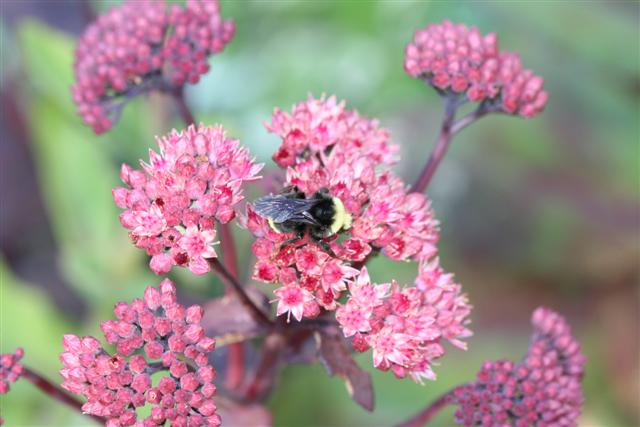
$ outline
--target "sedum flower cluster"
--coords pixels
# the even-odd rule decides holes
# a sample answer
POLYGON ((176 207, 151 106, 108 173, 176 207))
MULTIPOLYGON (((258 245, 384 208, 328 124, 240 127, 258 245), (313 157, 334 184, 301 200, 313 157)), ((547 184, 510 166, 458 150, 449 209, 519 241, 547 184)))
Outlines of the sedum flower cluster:
POLYGON ((185 7, 177 5, 168 6, 161 0, 127 0, 121 6, 115 7, 100 17, 86 29, 77 46, 74 66, 76 81, 72 88, 73 99, 83 120, 98 134, 109 130, 117 119, 126 100, 141 93, 156 89, 165 91, 180 87, 186 83, 197 83, 201 75, 209 70, 208 57, 221 51, 234 35, 234 23, 220 18, 218 0, 187 0, 185 7))
POLYGON ((543 88, 543 78, 522 67, 520 56, 516 53, 498 50, 498 36, 494 32, 483 36, 477 28, 444 20, 441 24, 430 24, 426 28, 417 30, 412 41, 406 46, 404 68, 410 76, 422 79, 442 93, 463 94, 470 101, 488 103, 500 111, 525 117, 531 117, 543 111, 549 95, 543 88))
POLYGON ((273 160, 286 171, 286 186, 295 186, 308 198, 321 189, 326 189, 329 195, 340 199, 353 219, 349 228, 331 237, 329 253, 308 237, 295 243, 288 243, 292 235, 273 231, 267 221, 248 208, 245 226, 257 237, 252 250, 257 258, 253 279, 280 285, 274 292, 278 300, 277 313, 291 315, 297 320, 316 317, 323 311, 337 310, 336 315, 346 337, 354 336, 354 346, 361 350, 373 348, 375 366, 383 370, 391 369, 399 378, 410 374, 416 380, 435 377, 430 367, 432 361, 445 353, 439 341, 446 337, 462 347, 459 339, 471 334, 465 327, 469 308, 459 286, 453 284, 451 276, 441 272, 437 258, 438 225, 428 200, 423 194, 411 193, 405 183, 390 171, 389 166, 396 161, 398 148, 390 142, 388 130, 379 127, 378 122, 361 116, 334 97, 311 98, 296 105, 290 114, 277 109, 266 129, 283 139, 273 160), (421 273, 422 286, 401 287, 396 284, 372 285, 366 269, 359 270, 368 258, 378 252, 395 261, 419 261, 436 273, 434 277, 421 273), (409 298, 414 299, 410 305, 395 304, 409 298), (457 331, 447 336, 442 332, 448 328, 457 331))
POLYGON ((117 320, 104 321, 101 326, 107 342, 115 346, 115 352, 109 353, 94 336, 82 337, 66 334, 63 341, 64 352, 59 356, 64 366, 60 372, 64 380, 62 387, 73 393, 83 395, 87 400, 82 407, 83 412, 104 418, 108 427, 139 425, 150 426, 162 425, 168 420, 172 426, 215 426, 221 424, 213 398, 216 392, 216 387, 213 382, 217 374, 209 362, 208 354, 214 349, 215 341, 204 334, 204 330, 200 323, 203 313, 202 307, 196 305, 186 308, 176 302, 176 289, 172 282, 165 278, 158 287, 149 287, 145 290, 143 299, 136 299, 129 303, 121 302, 116 305, 114 310, 117 320), (150 414, 142 420, 138 420, 137 409, 147 405, 151 406, 150 414))
POLYGON ((10 384, 18 380, 22 374, 24 369, 20 362, 24 355, 24 351, 22 348, 18 348, 12 353, 7 353, 0 355, 0 394, 5 394, 9 392, 10 388, 10 384))
POLYGON ((372 283, 365 267, 357 279, 349 284, 349 296, 347 302, 336 310, 336 318, 343 330, 345 337, 353 336, 353 346, 358 351, 373 350, 373 365, 383 371, 390 370, 400 379, 408 375, 419 383, 424 379, 435 380, 436 376, 431 367, 434 360, 444 355, 445 351, 441 340, 447 340, 457 347, 466 350, 466 345, 461 339, 472 335, 466 326, 471 308, 465 296, 461 294, 461 286, 454 283, 451 275, 444 273, 438 264, 438 259, 423 263, 419 266, 419 274, 413 286, 401 287, 395 282, 377 285, 372 283))
POLYGON ((130 231, 130 237, 136 246, 145 250, 151 256, 150 267, 157 274, 168 273, 173 266, 187 267, 195 274, 203 274, 209 271, 207 259, 217 257, 214 249, 216 233, 215 222, 226 224, 235 217, 235 207, 243 198, 243 184, 261 178, 257 175, 263 165, 254 163, 246 148, 239 146, 238 140, 228 138, 221 126, 209 127, 201 125, 197 127, 192 125, 182 132, 173 131, 169 134, 157 139, 159 153, 149 150, 149 162, 141 162, 142 170, 136 170, 127 165, 122 166, 121 179, 128 186, 113 189, 113 196, 117 205, 125 210, 120 217, 121 224, 130 231))
POLYGON ((460 387, 454 391, 453 402, 460 406, 455 413, 456 420, 459 424, 467 426, 513 426, 517 427, 534 426, 576 426, 583 402, 581 383, 586 360, 577 341, 571 332, 570 327, 562 316, 548 309, 541 307, 534 311, 531 320, 534 330, 528 352, 522 361, 515 363, 508 360, 486 361, 477 375, 476 381, 460 387))

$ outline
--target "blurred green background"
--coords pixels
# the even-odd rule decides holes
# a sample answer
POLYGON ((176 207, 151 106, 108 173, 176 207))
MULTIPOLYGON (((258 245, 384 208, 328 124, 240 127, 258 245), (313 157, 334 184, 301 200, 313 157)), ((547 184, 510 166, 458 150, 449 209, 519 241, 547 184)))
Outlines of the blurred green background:
MULTIPOLYGON (((422 83, 406 76, 402 68, 404 47, 418 27, 447 18, 499 33, 502 48, 521 52, 524 64, 543 76, 551 97, 545 114, 530 120, 499 116, 486 118, 464 131, 457 138, 428 191, 442 226, 441 262, 461 282, 475 307, 468 353, 450 347, 437 370, 439 380, 420 386, 371 369, 370 352, 359 357, 360 364, 373 372, 376 397, 376 412, 368 414, 349 399, 340 379, 327 377, 321 365, 286 367, 268 404, 277 426, 383 426, 401 420, 457 383, 471 379, 483 359, 520 358, 527 348, 530 312, 542 303, 567 315, 588 356, 583 426, 639 426, 638 290, 640 245, 639 138, 639 4, 635 2, 591 2, 223 1, 223 15, 236 20, 237 36, 224 52, 211 59, 212 69, 199 84, 188 88, 187 99, 201 122, 222 124, 265 163, 279 143, 262 125, 276 106, 286 109, 309 94, 335 94, 365 115, 378 118, 402 147, 403 159, 396 170, 410 182, 418 173, 436 137, 442 113, 438 96, 422 83)), ((74 43, 92 13, 112 6, 104 1, 3 1, 1 28, 1 237, 0 350, 5 353, 20 345, 26 349, 25 362, 57 382, 62 336, 65 332, 99 335, 98 322, 111 316, 112 303, 139 296, 146 285, 160 281, 148 272, 146 256, 130 245, 111 198, 121 162, 136 163, 153 143, 153 137, 182 126, 169 99, 159 95, 138 98, 124 109, 123 118, 110 133, 97 138, 78 118, 70 98, 74 43)), ((0 412, 8 425, 84 425, 86 420, 42 396, 27 381, 19 381, 0 401, 0 412)), ((182 271, 172 274, 185 301, 195 301, 219 294, 219 285, 211 276, 197 279, 182 271)), ((371 264, 372 277, 379 282, 393 278, 409 284, 415 274, 415 265, 389 263, 379 258, 371 264)), ((432 425, 452 425, 451 411, 445 411, 432 425)), ((241 258, 242 271, 250 274, 250 259, 241 258)), ((251 243, 240 229, 236 232, 243 245, 251 243)), ((260 190, 256 184, 248 194, 253 198, 260 190)))

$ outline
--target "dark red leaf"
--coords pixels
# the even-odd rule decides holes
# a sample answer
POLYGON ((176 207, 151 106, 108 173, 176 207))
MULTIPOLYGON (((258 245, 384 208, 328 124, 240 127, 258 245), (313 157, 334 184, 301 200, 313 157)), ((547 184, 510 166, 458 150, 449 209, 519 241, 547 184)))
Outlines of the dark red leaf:
POLYGON ((366 410, 372 411, 374 407, 374 393, 370 374, 359 367, 353 358, 345 340, 340 335, 337 329, 332 329, 326 328, 315 335, 319 350, 319 356, 329 375, 333 376, 337 375, 343 378, 348 392, 352 399, 366 410))
MULTIPOLYGON (((238 301, 234 294, 230 294, 210 301, 204 305, 204 315, 201 323, 204 328, 207 335, 216 339, 216 346, 222 346, 227 345, 235 342, 239 342, 259 335, 263 332, 262 327, 248 312, 246 308, 238 301)), ((246 287, 245 290, 249 297, 260 307, 268 304, 264 295, 260 291, 253 287, 246 287)))
POLYGON ((232 401, 221 396, 216 396, 215 400, 218 407, 218 413, 222 420, 222 425, 229 427, 238 426, 267 427, 272 425, 272 417, 270 413, 264 406, 257 404, 240 404, 232 401))

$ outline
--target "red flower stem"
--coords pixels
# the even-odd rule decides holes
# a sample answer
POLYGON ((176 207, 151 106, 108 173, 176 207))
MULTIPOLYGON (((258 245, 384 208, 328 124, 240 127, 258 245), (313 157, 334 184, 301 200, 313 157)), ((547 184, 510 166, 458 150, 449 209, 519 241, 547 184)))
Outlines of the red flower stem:
POLYGON ((452 389, 442 395, 427 406, 413 417, 401 423, 395 425, 394 427, 421 427, 425 425, 444 407, 449 404, 449 397, 453 394, 454 390, 452 389))
POLYGON ((482 105, 477 108, 477 109, 453 123, 450 131, 452 136, 456 134, 480 118, 486 115, 491 112, 499 112, 488 108, 486 108, 482 105))
POLYGON ((90 0, 81 0, 79 3, 83 17, 85 20, 87 25, 91 23, 95 20, 95 13, 92 5, 90 0))
POLYGON ((210 265, 213 270, 217 272, 224 284, 232 288, 238 297, 240 301, 254 318, 256 320, 260 323, 270 328, 274 325, 273 321, 269 319, 267 315, 258 307, 255 304, 246 293, 243 288, 233 275, 223 266, 217 258, 208 259, 210 265))
POLYGON ((186 126, 191 126, 189 125, 195 124, 195 119, 190 109, 186 103, 184 97, 184 91, 182 85, 181 87, 172 91, 171 93, 176 103, 177 108, 180 115, 185 123, 186 126))
MULTIPOLYGON (((241 342, 229 344, 228 351, 228 355, 229 361, 226 376, 226 387, 231 390, 236 389, 241 386, 244 376, 244 344, 241 342)), ((236 250, 235 242, 230 224, 220 224, 221 243, 223 260, 224 265, 233 277, 238 281, 238 274, 236 250)), ((227 285, 225 287, 225 293, 232 293, 233 289, 227 285)))
POLYGON ((481 103, 477 109, 457 121, 454 121, 455 113, 459 104, 456 100, 449 98, 445 98, 445 115, 441 127, 441 131, 435 146, 427 162, 421 172, 418 178, 411 188, 411 192, 424 192, 430 183, 439 165, 447 151, 453 136, 480 118, 491 112, 499 112, 497 108, 481 103))
POLYGON ((411 188, 411 192, 416 192, 423 193, 428 186, 440 163, 447 151, 451 140, 451 126, 454 119, 456 108, 449 98, 445 98, 445 113, 441 127, 441 131, 435 146, 427 162, 423 168, 419 176, 411 188))
POLYGON ((91 418, 99 424, 104 424, 105 421, 102 417, 86 414, 82 412, 82 402, 78 400, 39 374, 27 367, 23 365, 23 371, 21 377, 30 382, 46 394, 52 398, 59 401, 91 418))
POLYGON ((259 400, 267 396, 268 392, 272 385, 275 378, 276 370, 279 361, 287 343, 287 338, 280 333, 272 333, 265 338, 259 363, 254 372, 245 389, 244 396, 244 400, 249 402, 259 400))

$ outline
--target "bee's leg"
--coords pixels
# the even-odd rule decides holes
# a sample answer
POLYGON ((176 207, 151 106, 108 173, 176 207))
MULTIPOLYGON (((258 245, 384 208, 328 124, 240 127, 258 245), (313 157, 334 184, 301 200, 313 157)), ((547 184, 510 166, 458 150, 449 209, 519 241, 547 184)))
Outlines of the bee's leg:
POLYGON ((311 239, 327 253, 331 256, 337 258, 335 254, 332 250, 329 244, 324 240, 323 240, 322 236, 312 232, 311 234, 310 232, 311 239))
POLYGON ((285 247, 292 244, 296 243, 304 238, 304 231, 298 231, 295 236, 289 239, 288 239, 281 244, 279 250, 281 250, 285 247))
POLYGON ((318 239, 314 241, 327 253, 331 256, 335 258, 337 258, 337 256, 333 251, 330 246, 327 242, 321 239, 318 239))

